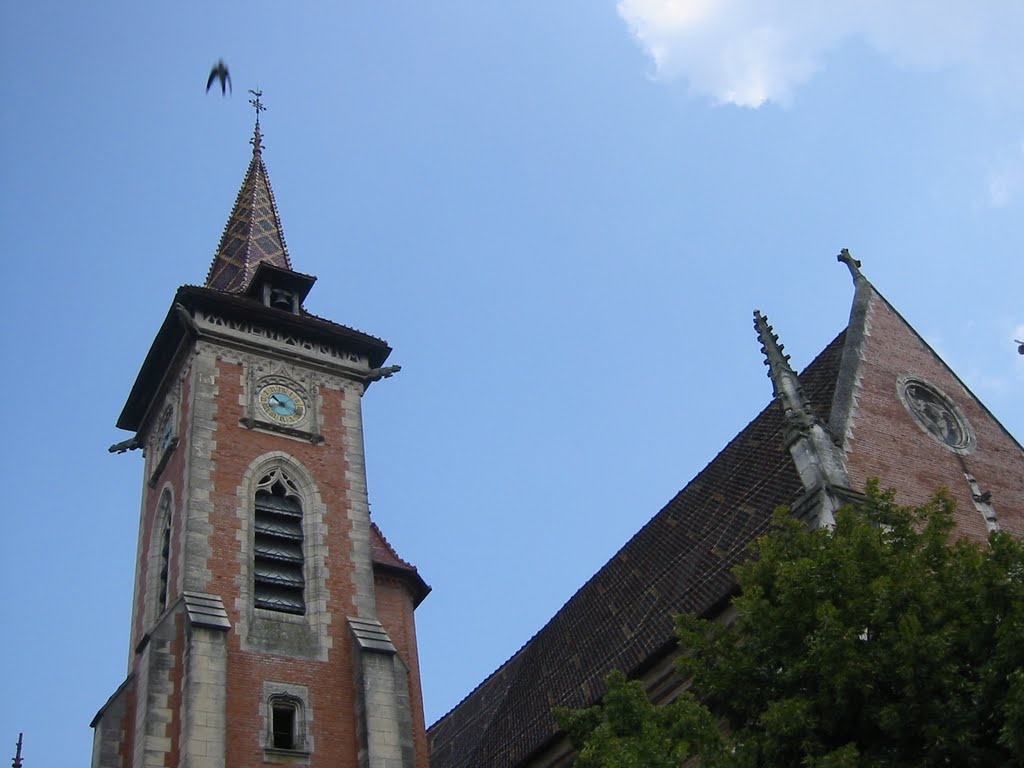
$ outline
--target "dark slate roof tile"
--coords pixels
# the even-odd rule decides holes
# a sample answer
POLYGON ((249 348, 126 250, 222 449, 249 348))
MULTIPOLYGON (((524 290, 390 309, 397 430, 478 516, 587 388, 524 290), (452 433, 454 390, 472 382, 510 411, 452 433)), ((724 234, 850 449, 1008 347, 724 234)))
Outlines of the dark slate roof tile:
MULTIPOLYGON (((432 768, 492 768, 516 766, 547 743, 556 733, 552 706, 584 707, 596 702, 604 692, 604 677, 613 669, 638 672, 648 660, 674 646, 673 615, 684 611, 703 615, 720 607, 736 590, 731 571, 750 542, 767 530, 774 508, 795 502, 803 490, 784 442, 781 410, 772 402, 565 604, 561 610, 515 655, 457 706, 429 729, 432 768)), ((828 420, 846 333, 841 333, 800 376, 801 386, 818 416, 828 420)))

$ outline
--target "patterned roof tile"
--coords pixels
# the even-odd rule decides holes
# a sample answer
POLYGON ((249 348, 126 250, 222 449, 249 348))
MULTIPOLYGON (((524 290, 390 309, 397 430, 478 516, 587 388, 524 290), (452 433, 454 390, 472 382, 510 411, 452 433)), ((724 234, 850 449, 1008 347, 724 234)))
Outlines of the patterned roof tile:
POLYGON ((292 269, 284 238, 281 222, 263 158, 260 128, 257 120, 252 141, 253 155, 208 273, 205 286, 230 292, 242 292, 247 286, 260 262, 266 262, 288 270, 292 269))

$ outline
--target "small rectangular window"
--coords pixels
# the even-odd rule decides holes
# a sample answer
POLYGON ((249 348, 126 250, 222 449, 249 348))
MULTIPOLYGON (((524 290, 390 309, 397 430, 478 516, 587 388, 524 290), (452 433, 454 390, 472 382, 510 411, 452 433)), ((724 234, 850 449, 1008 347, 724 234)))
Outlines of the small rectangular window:
POLYGON ((295 719, 296 711, 294 706, 288 704, 274 703, 272 711, 272 725, 273 747, 280 749, 296 749, 295 730, 295 719))

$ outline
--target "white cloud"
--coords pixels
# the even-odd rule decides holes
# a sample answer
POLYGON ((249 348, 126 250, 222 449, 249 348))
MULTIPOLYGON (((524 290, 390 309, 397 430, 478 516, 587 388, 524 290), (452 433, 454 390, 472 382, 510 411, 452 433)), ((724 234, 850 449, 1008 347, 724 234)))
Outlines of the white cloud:
POLYGON ((826 54, 847 39, 860 38, 899 65, 919 70, 954 70, 988 98, 1015 98, 1024 74, 1024 54, 1020 53, 1019 35, 1024 26, 1024 4, 1016 0, 993 0, 981 4, 958 0, 818 0, 811 2, 792 0, 619 0, 617 10, 639 43, 653 59, 658 79, 686 79, 694 89, 720 102, 755 108, 767 102, 788 103, 795 90, 824 66, 826 54))

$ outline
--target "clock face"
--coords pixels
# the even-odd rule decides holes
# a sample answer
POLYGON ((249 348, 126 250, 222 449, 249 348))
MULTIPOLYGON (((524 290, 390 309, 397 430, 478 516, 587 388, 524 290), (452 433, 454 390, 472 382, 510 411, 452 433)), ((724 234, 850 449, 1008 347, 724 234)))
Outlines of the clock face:
POLYGON ((169 447, 174 438, 173 407, 167 407, 162 415, 156 432, 159 443, 159 450, 164 451, 169 447))
POLYGON ((163 433, 161 439, 161 450, 168 448, 173 439, 174 435, 173 425, 169 418, 164 426, 163 433))
POLYGON ((265 415, 272 420, 283 425, 295 425, 305 417, 306 408, 302 397, 293 389, 286 384, 267 384, 261 388, 258 395, 259 404, 265 415))

